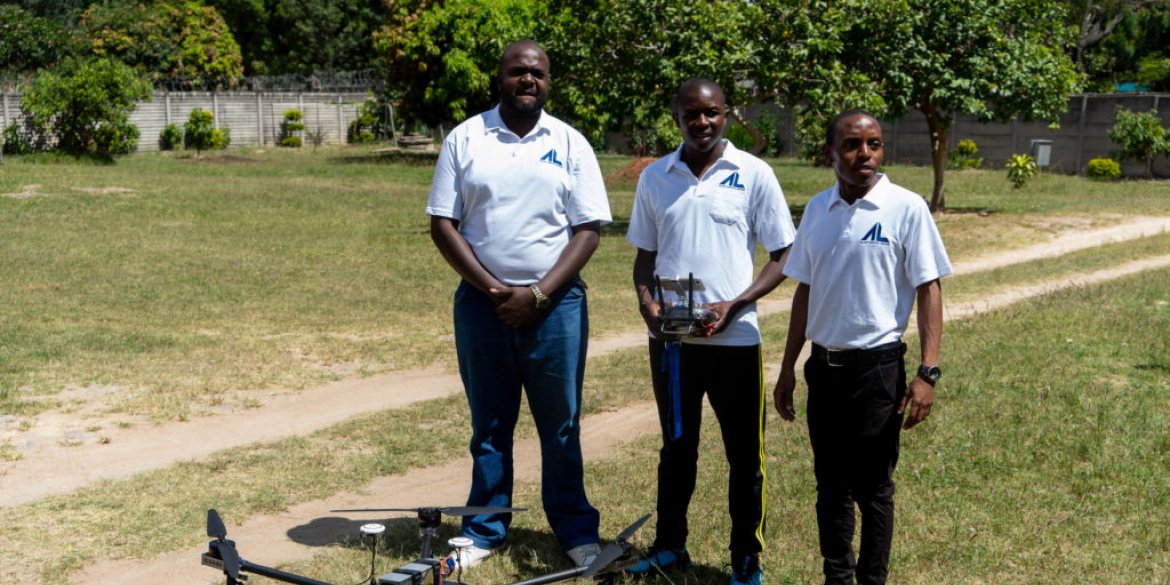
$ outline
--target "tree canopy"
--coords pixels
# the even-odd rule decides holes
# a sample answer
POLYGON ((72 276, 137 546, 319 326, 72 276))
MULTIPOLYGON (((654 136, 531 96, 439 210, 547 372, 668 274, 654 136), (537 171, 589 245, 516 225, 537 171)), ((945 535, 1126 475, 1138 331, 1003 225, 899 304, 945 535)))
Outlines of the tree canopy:
POLYGON ((154 79, 209 79, 227 86, 234 85, 243 74, 240 49, 226 23, 215 9, 193 0, 162 0, 149 4, 107 3, 94 4, 83 13, 80 22, 92 54, 113 57, 144 72, 154 79))
MULTIPOLYGON (((462 119, 492 107, 495 98, 494 80, 503 49, 512 41, 533 38, 535 24, 543 13, 543 5, 523 0, 449 0, 442 2, 427 0, 388 0, 389 23, 374 34, 374 46, 382 59, 387 82, 396 98, 402 101, 402 115, 410 122, 421 122, 432 127, 462 119)), ((551 73, 555 80, 558 64, 554 63, 551 73)))
POLYGON ((349 71, 376 67, 376 57, 372 43, 372 33, 385 23, 389 8, 380 0, 204 0, 207 4, 216 8, 230 27, 242 50, 246 73, 263 75, 295 73, 308 74, 318 71, 349 71))
POLYGON ((944 180, 949 130, 958 113, 990 121, 1056 119, 1082 81, 1065 49, 1073 42, 1071 28, 1056 26, 1065 15, 1058 4, 1042 0, 852 0, 830 1, 760 0, 770 22, 786 24, 760 30, 776 49, 770 58, 775 69, 782 71, 779 90, 792 104, 805 107, 804 126, 823 128, 826 115, 852 107, 867 107, 880 116, 898 116, 912 109, 924 114, 930 131, 934 176, 931 204, 933 210, 945 209, 944 180))
MULTIPOLYGON (((542 24, 542 36, 548 39, 548 48, 557 77, 552 89, 554 105, 573 117, 583 132, 597 140, 607 131, 622 130, 631 138, 633 151, 652 155, 678 146, 680 138, 670 115, 671 102, 680 83, 695 76, 711 78, 722 86, 729 104, 745 106, 755 98, 753 72, 763 48, 753 33, 761 15, 754 4, 728 0, 689 3, 654 0, 594 0, 587 2, 553 2, 551 17, 542 24)), ((733 110, 733 117, 743 122, 738 110, 733 110)))
POLYGON ((74 52, 72 37, 62 22, 49 18, 40 17, 17 6, 0 6, 0 73, 17 74, 31 73, 41 68, 50 67, 74 52))

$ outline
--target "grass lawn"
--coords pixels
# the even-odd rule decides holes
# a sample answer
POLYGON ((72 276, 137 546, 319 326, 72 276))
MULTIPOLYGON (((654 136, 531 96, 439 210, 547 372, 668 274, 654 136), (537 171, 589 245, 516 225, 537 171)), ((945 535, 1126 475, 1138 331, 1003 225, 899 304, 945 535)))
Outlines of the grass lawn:
MULTIPOLYGON (((108 387, 108 408, 122 416, 172 420, 258 405, 261 389, 306 387, 323 381, 435 364, 453 368, 449 298, 456 280, 429 240, 424 209, 431 166, 381 162, 365 149, 323 149, 318 152, 242 150, 199 160, 158 154, 133 156, 110 166, 6 158, 0 174, 0 253, 5 258, 0 306, 0 414, 26 418, 48 408, 66 407, 65 388, 108 387)), ((899 523, 893 570, 899 583, 1101 583, 1166 582, 1169 577, 1170 346, 1167 270, 1108 285, 1068 291, 946 327, 941 407, 926 426, 908 433, 899 472, 899 523)), ((46 580, 98 558, 147 556, 201 542, 206 508, 231 509, 233 521, 278 510, 433 461, 435 453, 463 453, 467 425, 464 399, 457 398, 374 414, 307 436, 235 450, 0 512, 7 547, 0 547, 0 567, 32 567, 46 580), (448 414, 444 425, 432 421, 435 408, 448 414)), ((947 175, 951 212, 938 220, 952 258, 965 259, 1044 240, 1057 225, 1101 225, 1131 214, 1166 214, 1165 183, 1099 183, 1044 174, 1022 191, 1012 190, 1002 171, 967 171, 947 175)), ((803 423, 789 425, 772 416, 769 420, 769 583, 813 583, 817 571, 810 457, 803 423)), ((634 251, 624 240, 634 183, 624 180, 610 186, 615 221, 586 271, 595 336, 637 327, 629 276, 634 251)), ((611 535, 652 507, 656 440, 647 438, 588 468, 591 495, 603 513, 603 534, 611 535)), ((1111 266, 1128 259, 1167 252, 1165 235, 948 281, 947 298, 971 298, 1019 283, 1111 266)), ((721 445, 708 439, 694 508, 693 547, 704 583, 726 562, 721 445)), ((592 361, 587 371, 587 413, 647 399, 644 356, 639 348, 592 361)), ((505 582, 513 571, 532 576, 544 567, 522 552, 552 550, 540 509, 518 516, 514 553, 488 565, 472 582, 505 582)), ((832 180, 830 172, 790 160, 772 161, 795 213, 832 180)), ((354 546, 331 548, 304 570, 336 583, 355 581, 368 569, 368 557, 354 546)), ((786 321, 783 315, 764 320, 767 362, 779 361, 786 321)), ((892 179, 919 192, 929 192, 929 169, 891 166, 892 179)), ((392 533, 386 553, 402 561, 418 538, 410 529, 392 533)), ((538 486, 523 485, 516 501, 535 506, 538 486)), ((601 156, 607 175, 630 162, 626 157, 601 156)), ((653 523, 643 529, 642 545, 653 535, 653 523)), ((520 436, 535 433, 524 417, 520 436)))
MULTIPOLYGON (((28 416, 47 408, 68 406, 55 398, 62 389, 101 387, 109 410, 160 420, 174 420, 259 404, 258 389, 296 389, 336 379, 437 364, 453 369, 449 300, 456 278, 429 242, 424 206, 432 169, 429 164, 382 163, 377 155, 362 149, 323 149, 317 153, 283 150, 243 151, 200 159, 149 153, 122 159, 113 165, 78 164, 67 159, 31 160, 9 157, 0 176, 0 217, 6 230, 0 244, 6 263, 0 293, 0 412, 28 416)), ((1024 191, 1014 191, 999 171, 966 171, 948 176, 953 212, 938 220, 953 258, 960 259, 1040 241, 1052 231, 1054 214, 1088 225, 1110 222, 1125 214, 1165 212, 1165 185, 1144 182, 1096 183, 1073 177, 1042 175, 1024 191)), ((630 328, 633 297, 628 278, 634 251, 624 238, 635 185, 629 179, 610 186, 614 219, 584 275, 590 284, 593 330, 598 336, 630 328)), ((796 216, 813 193, 832 183, 830 171, 785 158, 773 162, 796 216)), ((929 170, 917 167, 891 167, 893 179, 923 193, 929 188, 929 170)), ((605 155, 600 158, 607 175, 629 163, 629 158, 605 155)))

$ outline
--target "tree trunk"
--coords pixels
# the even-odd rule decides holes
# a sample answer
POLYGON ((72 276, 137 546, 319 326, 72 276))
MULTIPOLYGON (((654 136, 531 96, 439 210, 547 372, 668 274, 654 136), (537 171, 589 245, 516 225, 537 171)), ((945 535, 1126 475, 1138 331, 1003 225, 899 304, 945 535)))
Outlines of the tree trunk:
POLYGON ((745 128, 752 138, 753 142, 751 152, 754 156, 760 156, 768 146, 769 140, 761 134, 753 125, 748 123, 740 114, 738 108, 729 108, 729 115, 738 123, 745 128))
POLYGON ((932 212, 945 212, 944 176, 947 158, 947 150, 949 134, 949 120, 944 120, 939 112, 934 107, 930 107, 924 112, 926 115, 931 141, 933 176, 934 180, 930 206, 932 212))

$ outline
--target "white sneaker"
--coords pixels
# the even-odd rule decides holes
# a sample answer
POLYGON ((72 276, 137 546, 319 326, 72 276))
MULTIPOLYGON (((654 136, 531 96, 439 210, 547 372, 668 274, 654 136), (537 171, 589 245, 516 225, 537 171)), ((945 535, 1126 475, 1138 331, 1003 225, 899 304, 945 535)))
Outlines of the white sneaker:
POLYGON ((571 558, 578 567, 585 567, 590 565, 600 554, 601 550, 599 544, 595 543, 590 543, 577 546, 565 552, 571 558))
POLYGON ((467 569, 476 565, 490 556, 495 552, 491 549, 482 548, 472 545, 459 549, 456 559, 457 565, 459 569, 467 569))

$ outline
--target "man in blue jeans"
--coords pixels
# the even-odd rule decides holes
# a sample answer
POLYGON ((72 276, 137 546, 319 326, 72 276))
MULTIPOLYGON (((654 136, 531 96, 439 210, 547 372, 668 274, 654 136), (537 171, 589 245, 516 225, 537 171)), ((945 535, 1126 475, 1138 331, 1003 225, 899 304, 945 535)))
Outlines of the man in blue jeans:
MULTIPOLYGON (((579 419, 588 333, 585 285, 578 274, 598 246, 600 225, 612 220, 601 173, 591 146, 580 133, 543 111, 549 87, 549 61, 544 51, 533 41, 519 41, 508 46, 502 55, 498 77, 500 100, 498 107, 466 120, 447 137, 440 153, 426 210, 431 219, 431 236, 442 255, 462 279, 455 294, 454 320, 459 369, 471 410, 473 474, 468 506, 512 506, 513 470, 513 434, 524 389, 540 436, 542 459, 542 500, 550 525, 560 545, 578 566, 588 565, 598 554, 599 513, 589 504, 584 488, 579 419)), ((462 531, 475 545, 460 554, 464 568, 487 557, 504 542, 511 517, 508 513, 465 517, 462 531)))

